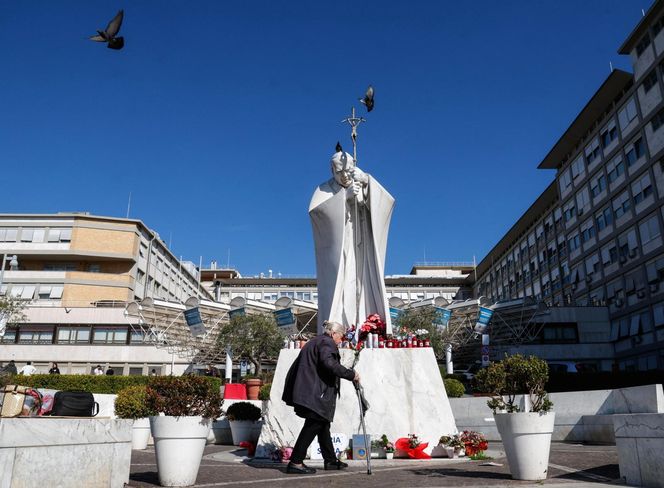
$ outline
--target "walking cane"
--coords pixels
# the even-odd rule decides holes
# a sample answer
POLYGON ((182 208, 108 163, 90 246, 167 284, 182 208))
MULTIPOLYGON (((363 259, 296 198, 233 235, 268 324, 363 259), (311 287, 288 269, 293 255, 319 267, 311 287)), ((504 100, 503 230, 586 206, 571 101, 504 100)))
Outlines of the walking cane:
POLYGON ((366 434, 366 430, 364 418, 366 409, 369 407, 368 403, 364 397, 363 389, 359 382, 355 381, 353 383, 357 394, 361 419, 361 423, 364 439, 367 464, 367 474, 370 475, 372 474, 371 465, 371 452, 369 440, 366 434))

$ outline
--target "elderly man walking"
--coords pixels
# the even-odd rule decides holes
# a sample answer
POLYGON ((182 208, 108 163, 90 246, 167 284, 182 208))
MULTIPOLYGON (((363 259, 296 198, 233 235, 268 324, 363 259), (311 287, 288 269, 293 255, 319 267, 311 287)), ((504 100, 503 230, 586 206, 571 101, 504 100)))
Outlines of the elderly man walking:
POLYGON ((287 473, 302 474, 311 474, 317 471, 313 468, 307 466, 303 463, 307 449, 317 435, 324 461, 324 470, 345 468, 349 465, 338 460, 336 456, 330 434, 330 425, 334 418, 336 399, 339 394, 341 378, 351 381, 359 381, 360 377, 358 373, 341 365, 338 347, 345 335, 346 329, 344 325, 334 322, 324 322, 324 333, 307 342, 287 374, 282 400, 288 405, 294 407, 296 415, 306 420, 294 446, 287 469, 287 473))

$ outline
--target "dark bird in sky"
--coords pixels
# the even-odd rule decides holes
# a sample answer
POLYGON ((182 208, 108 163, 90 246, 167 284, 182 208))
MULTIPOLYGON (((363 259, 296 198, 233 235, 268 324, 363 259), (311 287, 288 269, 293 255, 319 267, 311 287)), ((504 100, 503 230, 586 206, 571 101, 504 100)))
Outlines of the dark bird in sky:
POLYGON ((97 29, 98 35, 89 37, 91 38, 89 39, 97 42, 106 42, 108 48, 118 50, 122 49, 124 45, 124 37, 116 37, 120 29, 123 18, 123 10, 120 10, 110 22, 104 31, 98 30, 97 29))
POLYGON ((367 110, 367 112, 371 112, 374 106, 374 90, 373 88, 370 84, 367 90, 363 99, 359 99, 361 103, 362 103, 366 106, 367 110))
POLYGON ((340 143, 338 142, 337 141, 336 148, 335 147, 336 151, 337 152, 342 152, 343 150, 343 149, 340 143))

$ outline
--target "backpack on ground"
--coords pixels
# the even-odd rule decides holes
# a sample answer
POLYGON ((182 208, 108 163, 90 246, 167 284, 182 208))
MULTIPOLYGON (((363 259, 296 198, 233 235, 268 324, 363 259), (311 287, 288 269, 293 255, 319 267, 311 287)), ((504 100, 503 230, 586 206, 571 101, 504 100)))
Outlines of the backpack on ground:
POLYGON ((83 391, 59 391, 54 394, 53 405, 50 415, 55 416, 88 417, 95 417, 99 412, 99 404, 94 401, 94 397, 92 393, 83 391))

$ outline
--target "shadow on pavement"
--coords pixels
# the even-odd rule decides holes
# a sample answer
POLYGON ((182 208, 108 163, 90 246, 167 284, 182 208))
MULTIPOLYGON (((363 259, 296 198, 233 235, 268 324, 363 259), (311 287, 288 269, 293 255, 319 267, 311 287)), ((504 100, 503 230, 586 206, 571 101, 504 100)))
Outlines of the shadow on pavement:
POLYGON ((469 466, 463 469, 447 468, 439 468, 435 469, 431 468, 416 469, 408 470, 412 474, 431 477, 451 477, 474 478, 505 480, 510 480, 512 479, 510 475, 505 473, 498 473, 484 470, 478 471, 473 471, 469 470, 469 466))
POLYGON ((576 472, 572 473, 567 473, 555 476, 556 479, 568 479, 578 481, 588 481, 591 479, 598 477, 605 478, 609 480, 620 479, 619 466, 616 464, 605 464, 607 465, 598 466, 587 469, 580 469, 576 472))
POLYGON ((130 481, 149 483, 159 486, 159 480, 157 471, 147 471, 145 472, 137 472, 131 473, 129 477, 130 481))

